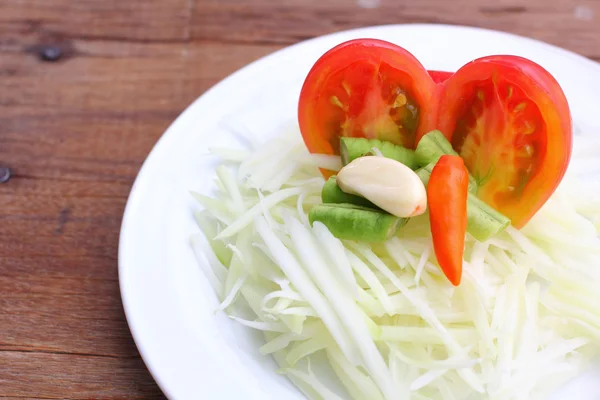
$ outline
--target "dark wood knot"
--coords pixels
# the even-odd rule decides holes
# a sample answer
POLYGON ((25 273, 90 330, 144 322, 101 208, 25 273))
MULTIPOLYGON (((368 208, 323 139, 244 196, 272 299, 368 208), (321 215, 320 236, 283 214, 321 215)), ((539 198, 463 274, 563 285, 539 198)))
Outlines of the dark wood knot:
POLYGON ((39 47, 39 56, 42 61, 55 62, 61 59, 63 52, 60 46, 47 45, 43 45, 39 47))
POLYGON ((36 55, 41 61, 53 63, 55 62, 64 61, 75 55, 75 49, 71 41, 59 39, 53 40, 43 38, 40 43, 30 46, 25 49, 26 52, 36 55))
POLYGON ((10 178, 11 176, 11 172, 9 168, 7 167, 0 167, 0 184, 3 183, 7 182, 10 178))

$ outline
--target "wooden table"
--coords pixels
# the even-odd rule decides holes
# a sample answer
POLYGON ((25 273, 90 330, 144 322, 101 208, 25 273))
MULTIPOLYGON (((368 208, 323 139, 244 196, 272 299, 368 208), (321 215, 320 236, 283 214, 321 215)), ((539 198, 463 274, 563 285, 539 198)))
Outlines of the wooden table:
POLYGON ((228 74, 254 60, 287 45, 322 34, 360 26, 396 23, 436 23, 472 25, 508 31, 547 41, 600 61, 600 0, 412 0, 60 0, 0 0, 0 167, 11 167, 12 179, 0 185, 0 398, 66 398, 147 399, 163 397, 139 357, 122 312, 117 275, 117 253, 120 222, 130 187, 144 158, 169 124, 191 101, 228 74))

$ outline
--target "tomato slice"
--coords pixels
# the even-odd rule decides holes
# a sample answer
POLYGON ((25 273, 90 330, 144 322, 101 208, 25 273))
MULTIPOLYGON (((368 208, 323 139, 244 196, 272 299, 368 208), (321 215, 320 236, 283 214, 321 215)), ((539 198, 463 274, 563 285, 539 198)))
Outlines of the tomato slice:
POLYGON ((437 127, 450 139, 455 149, 463 158, 468 169, 479 183, 478 197, 510 218, 514 226, 521 227, 533 216, 552 194, 562 179, 569 163, 572 143, 571 116, 566 98, 559 85, 550 73, 534 62, 517 56, 491 56, 479 59, 465 65, 444 83, 441 92, 437 127))
POLYGON ((310 71, 305 81, 301 92, 298 110, 299 125, 305 142, 311 153, 339 154, 339 136, 365 137, 386 140, 412 149, 415 145, 415 138, 432 129, 436 119, 434 95, 436 87, 426 70, 414 56, 400 47, 388 42, 374 39, 358 39, 343 43, 330 50, 319 59, 310 71))

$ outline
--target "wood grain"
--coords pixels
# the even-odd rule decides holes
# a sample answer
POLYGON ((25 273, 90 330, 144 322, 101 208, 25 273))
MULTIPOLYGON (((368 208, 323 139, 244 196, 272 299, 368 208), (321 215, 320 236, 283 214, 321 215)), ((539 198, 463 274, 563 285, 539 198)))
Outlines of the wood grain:
POLYGON ((162 398, 161 394, 157 392, 151 380, 146 376, 142 361, 138 358, 120 358, 116 363, 114 358, 89 355, 56 354, 22 351, 1 351, 0 356, 0 365, 8 365, 12 366, 0 376, 0 387, 2 387, 3 396, 15 398, 29 396, 47 399, 62 399, 66 396, 72 396, 78 398, 153 399, 162 398), (27 371, 26 379, 23 379, 22 371, 27 371), (36 393, 31 393, 34 388, 36 393))
POLYGON ((600 35, 600 3, 596 0, 563 0, 550 3, 546 0, 421 0, 417 1, 373 0, 350 1, 346 0, 291 0, 283 2, 270 0, 247 1, 243 0, 200 0, 194 9, 192 36, 196 38, 231 41, 289 44, 315 36, 363 26, 406 23, 433 23, 467 25, 506 31, 546 41, 572 50, 593 58, 600 58, 600 47, 597 42, 600 35), (365 5, 377 5, 366 9, 365 5))
POLYGON ((274 0, 4 0, 0 2, 0 166, 10 166, 14 177, 0 186, 0 398, 62 398, 147 399, 164 398, 142 363, 127 327, 120 300, 117 270, 118 237, 123 209, 136 172, 157 139, 182 110, 209 87, 242 66, 287 44, 333 31, 374 24, 432 22, 472 25, 504 30, 545 40, 600 60, 600 2, 593 0, 560 0, 547 7, 545 0, 514 1, 446 0, 395 1, 303 0, 278 1, 274 0), (61 50, 60 60, 45 62, 39 55, 48 48, 61 50))
POLYGON ((189 35, 190 21, 195 3, 189 0, 135 0, 119 1, 89 0, 3 0, 0 22, 11 25, 16 36, 26 33, 37 32, 46 36, 71 38, 71 37, 121 40, 130 41, 153 41, 174 42, 186 39, 189 35))

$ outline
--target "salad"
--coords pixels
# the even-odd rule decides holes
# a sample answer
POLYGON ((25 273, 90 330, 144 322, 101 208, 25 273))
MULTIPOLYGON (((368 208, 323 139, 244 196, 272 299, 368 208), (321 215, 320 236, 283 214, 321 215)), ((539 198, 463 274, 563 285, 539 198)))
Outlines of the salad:
POLYGON ((394 44, 374 39, 360 39, 342 43, 324 54, 314 65, 303 84, 298 107, 299 130, 283 132, 279 137, 249 150, 211 149, 220 159, 214 197, 192 193, 202 208, 194 213, 201 231, 191 239, 198 261, 221 303, 219 309, 241 324, 264 332, 265 342, 260 353, 273 356, 284 373, 311 399, 545 399, 556 387, 576 375, 597 356, 600 343, 600 190, 567 173, 572 151, 572 126, 568 103, 557 81, 537 63, 516 56, 489 56, 468 63, 455 73, 427 71, 411 53, 394 44), (323 379, 322 370, 331 371, 335 379, 323 379))

